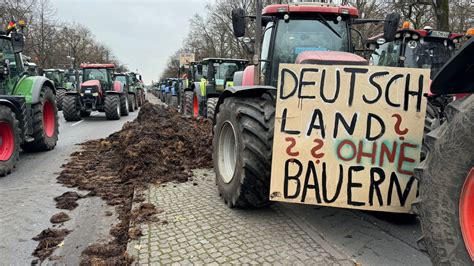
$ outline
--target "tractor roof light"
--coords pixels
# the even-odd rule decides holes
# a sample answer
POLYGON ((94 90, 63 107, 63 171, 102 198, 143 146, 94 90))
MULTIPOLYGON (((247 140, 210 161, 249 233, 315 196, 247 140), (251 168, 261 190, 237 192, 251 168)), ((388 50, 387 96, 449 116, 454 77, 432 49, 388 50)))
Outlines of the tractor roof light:
POLYGON ((469 28, 466 33, 466 36, 470 37, 474 36, 474 28, 469 28))
POLYGON ((411 23, 408 21, 404 21, 402 25, 402 29, 408 29, 412 28, 411 23))

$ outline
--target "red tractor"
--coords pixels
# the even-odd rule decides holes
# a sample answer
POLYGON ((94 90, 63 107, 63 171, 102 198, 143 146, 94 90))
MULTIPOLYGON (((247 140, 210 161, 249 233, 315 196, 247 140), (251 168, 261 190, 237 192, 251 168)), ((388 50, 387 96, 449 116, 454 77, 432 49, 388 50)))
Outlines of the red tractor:
POLYGON ((84 64, 80 66, 83 73, 83 82, 80 86, 77 91, 67 92, 63 103, 63 113, 66 121, 78 121, 83 117, 88 117, 94 111, 105 112, 107 120, 119 120, 121 116, 127 116, 129 113, 129 104, 127 99, 128 93, 123 84, 118 81, 114 81, 114 76, 115 64, 84 64))

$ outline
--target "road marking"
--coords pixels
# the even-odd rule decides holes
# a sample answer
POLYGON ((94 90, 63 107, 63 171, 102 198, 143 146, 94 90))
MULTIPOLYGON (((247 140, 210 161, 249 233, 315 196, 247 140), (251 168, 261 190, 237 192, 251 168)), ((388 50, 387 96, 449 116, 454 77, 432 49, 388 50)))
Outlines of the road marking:
POLYGON ((75 123, 70 126, 73 127, 85 121, 83 120, 80 121, 75 123))
POLYGON ((96 116, 100 114, 99 112, 95 112, 90 115, 92 116, 96 116))

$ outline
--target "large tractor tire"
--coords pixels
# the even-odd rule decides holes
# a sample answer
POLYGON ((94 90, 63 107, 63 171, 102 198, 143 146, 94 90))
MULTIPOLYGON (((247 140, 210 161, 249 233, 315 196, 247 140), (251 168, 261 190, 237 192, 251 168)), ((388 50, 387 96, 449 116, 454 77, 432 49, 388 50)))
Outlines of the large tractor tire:
POLYGON ((270 204, 269 198, 272 150, 275 114, 275 101, 268 93, 258 97, 235 97, 227 98, 219 108, 217 115, 216 124, 214 128, 213 153, 214 168, 216 173, 216 181, 221 196, 229 207, 250 208, 264 207, 270 204))
POLYGON ((107 120, 119 120, 120 118, 121 111, 120 100, 120 96, 116 94, 111 94, 106 96, 105 103, 105 112, 107 120))
POLYGON ((428 150, 428 154, 426 160, 422 162, 416 173, 420 181, 420 199, 419 208, 421 225, 424 237, 422 239, 434 265, 472 265, 474 257, 474 152, 474 94, 467 99, 451 103, 446 109, 447 122, 429 134, 426 139, 428 150))
POLYGON ((209 98, 207 101, 207 118, 214 119, 215 109, 217 105, 218 99, 219 98, 209 98))
POLYGON ((170 106, 171 106, 177 109, 178 107, 178 97, 176 96, 172 96, 170 100, 170 106))
POLYGON ((21 141, 20 136, 20 132, 19 123, 15 116, 15 113, 9 108, 5 106, 0 106, 0 170, 0 177, 6 176, 12 172, 19 158, 20 144, 21 141))
POLYGON ((136 96, 133 94, 128 94, 128 101, 129 111, 130 113, 133 112, 137 109, 136 102, 136 96))
POLYGON ((54 149, 57 143, 59 132, 58 113, 56 103, 56 99, 52 89, 46 86, 42 88, 39 103, 32 105, 32 115, 33 131, 32 136, 34 140, 23 144, 22 149, 27 152, 48 151, 54 149))
POLYGON ((62 110, 63 110, 63 101, 66 94, 66 90, 64 89, 57 89, 56 94, 57 107, 59 111, 62 110))
MULTIPOLYGON (((424 139, 426 139, 426 135, 428 134, 432 131, 440 126, 440 117, 438 108, 434 105, 428 101, 426 115, 425 119, 423 140, 424 139)), ((423 141, 422 149, 421 154, 421 160, 425 160, 428 150, 428 148, 425 141, 423 141)))
POLYGON ((128 94, 126 93, 120 95, 120 115, 123 116, 128 116, 129 114, 129 107, 128 94))
POLYGON ((76 121, 80 121, 82 116, 81 109, 78 96, 74 95, 65 95, 64 99, 63 100, 63 115, 66 121, 71 122, 76 121))
POLYGON ((194 100, 193 102, 194 97, 194 93, 191 91, 185 91, 184 96, 184 107, 185 115, 192 116, 190 117, 195 117, 194 106, 194 100))

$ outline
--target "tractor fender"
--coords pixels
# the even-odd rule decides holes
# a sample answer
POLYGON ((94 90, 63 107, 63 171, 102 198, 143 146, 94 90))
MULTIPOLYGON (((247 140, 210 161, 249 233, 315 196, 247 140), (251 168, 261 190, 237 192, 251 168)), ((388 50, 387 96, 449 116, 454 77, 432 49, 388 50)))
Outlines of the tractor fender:
POLYGON ((44 86, 46 86, 52 89, 54 94, 56 94, 56 89, 54 85, 50 80, 45 77, 41 76, 33 76, 27 77, 21 79, 18 83, 13 93, 16 95, 24 96, 27 104, 35 104, 39 102, 40 98, 41 91, 44 86))
POLYGON ((22 107, 21 107, 20 103, 14 102, 7 99, 0 99, 0 105, 2 106, 6 106, 12 110, 15 114, 21 114, 22 107))
MULTIPOLYGON (((231 97, 237 97, 249 95, 250 96, 260 95, 266 92, 272 92, 276 93, 277 88, 272 86, 258 85, 252 85, 250 86, 237 86, 226 88, 224 92, 220 95, 215 110, 219 110, 219 106, 223 103, 226 98, 231 97)), ((218 112, 215 112, 213 120, 213 125, 215 125, 215 118, 218 112)))
POLYGON ((18 119, 20 123, 21 136, 22 142, 21 140, 22 143, 25 138, 26 140, 26 136, 28 129, 28 119, 27 117, 28 113, 28 109, 26 105, 26 100, 24 97, 16 96, 2 96, 2 98, 0 98, 0 106, 6 106, 12 110, 15 114, 16 118, 18 119))

